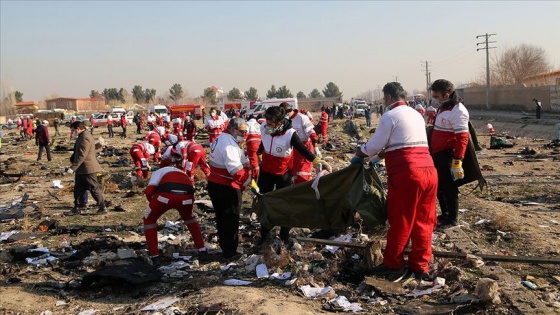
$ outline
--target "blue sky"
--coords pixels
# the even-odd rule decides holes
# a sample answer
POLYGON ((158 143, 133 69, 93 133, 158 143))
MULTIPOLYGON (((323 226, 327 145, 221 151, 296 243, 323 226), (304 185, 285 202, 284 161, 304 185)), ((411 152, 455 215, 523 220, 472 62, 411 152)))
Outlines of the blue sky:
POLYGON ((175 83, 180 83, 190 96, 199 96, 206 87, 214 85, 228 91, 235 86, 243 92, 253 85, 263 97, 271 85, 286 85, 294 95, 300 90, 307 94, 314 88, 322 90, 329 81, 336 83, 348 98, 397 79, 408 91, 425 88, 426 80, 420 61, 430 61, 431 79, 446 78, 457 84, 471 82, 485 73, 485 52, 476 52, 477 34, 498 33, 492 39, 498 41, 496 51, 523 43, 535 45, 545 49, 553 66, 560 69, 560 1, 469 2, 439 1, 362 1, 348 2, 326 1, 293 2, 283 1, 255 2, 121 1, 0 1, 0 76, 2 89, 10 88, 24 92, 24 100, 40 100, 48 96, 87 97, 90 91, 113 87, 131 89, 136 84, 155 89, 161 96, 175 83))

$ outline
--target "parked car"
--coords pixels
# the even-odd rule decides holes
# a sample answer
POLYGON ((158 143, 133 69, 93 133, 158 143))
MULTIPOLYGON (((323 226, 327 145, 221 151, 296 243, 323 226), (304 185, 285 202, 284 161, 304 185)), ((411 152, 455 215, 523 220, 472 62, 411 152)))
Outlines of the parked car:
MULTIPOLYGON (((70 126, 72 119, 72 115, 66 116, 68 115, 65 115, 65 119, 61 121, 61 124, 63 124, 67 127, 71 127, 70 126)), ((87 119, 85 116, 81 115, 77 115, 75 116, 77 121, 87 121, 87 119)))
MULTIPOLYGON (((99 113, 95 115, 94 114, 93 125, 96 128, 100 126, 107 126, 107 113, 99 113)), ((120 126, 120 118, 121 114, 119 113, 110 113, 111 116, 113 120, 113 126, 120 126)))
POLYGON ((3 130, 9 130, 17 128, 17 125, 14 123, 9 124, 5 123, 1 123, 3 124, 0 124, 0 128, 3 130))
POLYGON ((356 107, 355 112, 355 116, 365 116, 365 111, 368 107, 368 105, 366 104, 358 104, 356 107))

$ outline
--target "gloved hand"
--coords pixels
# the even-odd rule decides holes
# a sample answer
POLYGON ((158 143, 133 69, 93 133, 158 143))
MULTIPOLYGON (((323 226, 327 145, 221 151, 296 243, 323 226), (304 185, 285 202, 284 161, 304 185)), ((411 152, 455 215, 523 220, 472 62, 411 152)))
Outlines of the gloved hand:
POLYGON ((351 159, 350 163, 353 164, 358 164, 363 165, 364 163, 364 158, 362 157, 355 156, 351 159))
POLYGON ((69 167, 66 171, 66 173, 70 174, 74 174, 74 171, 70 168, 69 167))
POLYGON ((454 181, 465 178, 464 177, 464 171, 462 167, 462 160, 458 159, 452 159, 451 168, 451 174, 454 181))
POLYGON ((260 190, 257 184, 254 179, 251 182, 250 187, 251 185, 251 190, 252 194, 257 195, 260 193, 260 190))
POLYGON ((323 157, 321 152, 318 147, 313 148, 315 149, 315 155, 320 158, 321 158, 323 157))
POLYGON ((148 171, 152 171, 152 169, 151 165, 147 164, 147 166, 146 166, 148 170, 148 171))
POLYGON ((262 162, 262 154, 257 156, 258 157, 258 161, 259 163, 262 162))
POLYGON ((326 170, 330 173, 332 172, 332 168, 329 163, 325 162, 327 161, 322 160, 318 157, 317 156, 313 162, 313 166, 316 170, 317 174, 321 169, 325 169, 326 170))

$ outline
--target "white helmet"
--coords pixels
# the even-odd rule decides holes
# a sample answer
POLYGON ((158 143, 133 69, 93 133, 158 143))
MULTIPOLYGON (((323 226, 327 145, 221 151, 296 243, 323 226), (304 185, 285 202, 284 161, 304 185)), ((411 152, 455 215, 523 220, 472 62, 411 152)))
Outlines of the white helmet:
POLYGON ((42 122, 44 125, 48 125, 49 122, 47 120, 43 120, 42 122))
POLYGON ((176 135, 172 134, 171 133, 168 137, 168 139, 171 145, 175 145, 178 141, 178 137, 176 135))
POLYGON ((150 155, 154 154, 155 152, 155 147, 151 144, 146 142, 145 144, 146 150, 150 155))

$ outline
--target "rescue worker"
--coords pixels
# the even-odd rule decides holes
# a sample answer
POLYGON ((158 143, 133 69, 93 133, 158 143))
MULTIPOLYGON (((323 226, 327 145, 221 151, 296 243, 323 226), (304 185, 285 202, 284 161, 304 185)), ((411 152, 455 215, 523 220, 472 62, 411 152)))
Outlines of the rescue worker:
POLYGON ((154 129, 155 123, 156 118, 155 117, 153 111, 152 114, 151 112, 147 118, 147 124, 149 128, 150 132, 151 131, 154 129))
POLYGON ((172 129, 173 127, 173 132, 171 132, 175 135, 180 135, 183 128, 183 120, 179 117, 177 118, 175 118, 171 121, 173 122, 172 129))
POLYGON ((190 179, 190 183, 194 185, 194 171, 197 166, 202 170, 207 178, 210 173, 210 169, 206 161, 206 154, 204 148, 199 144, 193 141, 185 140, 181 136, 180 138, 174 135, 170 135, 168 140, 174 147, 176 154, 181 156, 179 162, 180 166, 179 168, 188 175, 190 179))
POLYGON ((197 127, 195 121, 191 118, 190 114, 185 117, 185 122, 183 126, 183 133, 187 140, 191 141, 192 140, 196 137, 197 133, 197 127))
POLYGON ((124 114, 122 114, 120 118, 120 122, 122 129, 121 139, 125 139, 126 138, 126 134, 127 124, 126 115, 124 114))
POLYGON ((144 138, 145 142, 146 141, 154 147, 154 152, 155 150, 154 157, 154 162, 159 162, 160 158, 161 137, 157 130, 152 130, 148 132, 144 138))
POLYGON ((210 144, 211 143, 213 143, 216 138, 220 135, 225 128, 225 122, 222 117, 219 116, 215 108, 210 111, 210 115, 206 118, 205 123, 205 127, 208 131, 210 144))
POLYGON ((401 275, 405 264, 403 256, 407 244, 411 241, 412 245, 408 260, 408 270, 418 278, 428 279, 429 263, 432 257, 432 235, 436 222, 436 211, 437 173, 430 155, 424 121, 405 101, 406 93, 402 86, 397 82, 389 82, 383 88, 385 106, 390 110, 382 116, 377 129, 373 136, 357 150, 350 163, 363 165, 365 157, 372 157, 377 156, 386 160, 387 173, 389 177, 387 200, 389 229, 387 233, 387 244, 384 253, 383 264, 376 267, 374 273, 394 277, 401 275))
POLYGON ((455 181, 464 178, 464 171, 462 167, 462 161, 464 157, 469 140, 469 131, 468 126, 469 118, 469 114, 465 106, 461 103, 461 99, 456 92, 452 83, 448 80, 440 79, 433 82, 431 89, 433 98, 438 100, 441 104, 438 111, 435 121, 431 139, 431 151, 435 166, 438 172, 438 199, 442 213, 438 218, 438 224, 441 226, 452 225, 457 225, 458 216, 459 200, 458 196, 459 190, 455 181))
POLYGON ((420 113, 423 118, 425 114, 425 110, 423 106, 419 103, 417 104, 416 104, 414 109, 419 113, 420 113))
POLYGON ((257 153, 261 142, 261 135, 260 124, 256 121, 255 117, 251 115, 247 123, 247 129, 246 150, 249 161, 251 168, 251 175, 254 180, 258 180, 259 171, 260 171, 259 165, 259 161, 257 153))
POLYGON ((495 130, 493 126, 493 125, 489 122, 488 121, 486 126, 488 130, 489 134, 489 135, 493 136, 495 134, 495 130))
POLYGON ((163 126, 166 128, 170 128, 171 126, 171 119, 170 115, 164 115, 163 118, 163 126))
POLYGON ((28 116, 27 117, 27 127, 26 131, 27 135, 27 139, 31 139, 33 136, 33 132, 34 128, 35 128, 33 119, 28 116))
POLYGON ((328 115, 326 112, 325 108, 323 108, 321 112, 320 120, 319 122, 321 133, 322 139, 322 143, 326 143, 327 141, 328 120, 328 115))
MULTIPOLYGON (((280 105, 286 112, 289 119, 291 120, 292 126, 296 131, 298 136, 303 144, 310 152, 315 153, 318 157, 322 157, 320 152, 317 147, 318 137, 314 129, 314 126, 307 116, 299 113, 297 109, 293 110, 291 106, 285 102, 280 105)), ((295 150, 293 153, 292 176, 294 184, 298 184, 307 181, 311 179, 312 169, 313 168, 312 161, 308 161, 299 151, 295 150)))
POLYGON ((428 117, 427 121, 427 125, 433 125, 435 121, 435 118, 437 114, 437 110, 430 104, 426 110, 427 117, 428 117))
POLYGON ((109 135, 108 137, 110 138, 114 137, 113 126, 113 118, 111 114, 112 113, 107 112, 107 127, 109 135))
POLYGON ((140 130, 139 134, 140 133, 144 130, 146 119, 146 114, 144 113, 142 113, 140 121, 140 130))
POLYGON ((23 118, 23 116, 21 116, 21 121, 22 121, 21 125, 22 127, 20 131, 20 134, 23 139, 23 140, 27 140, 27 128, 28 120, 23 118))
POLYGON ((216 216, 216 221, 219 244, 225 259, 231 259, 237 254, 239 221, 240 214, 242 203, 242 193, 251 181, 249 161, 243 150, 238 144, 244 141, 247 130, 247 125, 244 119, 238 118, 232 118, 225 132, 220 134, 211 144, 210 157, 210 174, 208 177, 208 190, 216 216))
POLYGON ((193 214, 194 196, 194 189, 191 185, 187 184, 188 179, 186 174, 175 168, 169 167, 164 167, 154 172, 151 177, 145 190, 145 194, 149 204, 145 211, 143 219, 145 236, 149 255, 153 260, 157 260, 156 257, 160 255, 158 247, 157 231, 157 222, 158 218, 170 209, 176 209, 190 232, 196 249, 198 250, 199 260, 206 256, 206 249, 199 223, 195 214, 193 214))
POLYGON ((130 154, 135 166, 135 172, 137 176, 146 179, 149 177, 149 172, 151 168, 149 164, 150 158, 151 155, 155 154, 155 149, 153 145, 147 142, 140 142, 132 145, 131 149, 129 151, 130 154))
MULTIPOLYGON (((292 157, 293 149, 297 150, 307 161, 312 161, 313 167, 323 166, 327 171, 332 172, 330 165, 315 155, 303 144, 294 128, 290 119, 286 118, 286 113, 282 107, 276 106, 267 108, 265 115, 266 123, 261 126, 261 144, 258 151, 258 155, 262 154, 262 158, 258 182, 258 188, 262 194, 289 186, 292 182, 292 172, 290 168, 290 164, 292 157)), ((268 242, 271 238, 270 229, 263 227, 261 229, 261 239, 260 243, 268 242)), ((280 236, 281 240, 285 243, 289 241, 289 235, 290 227, 281 227, 280 236)))

